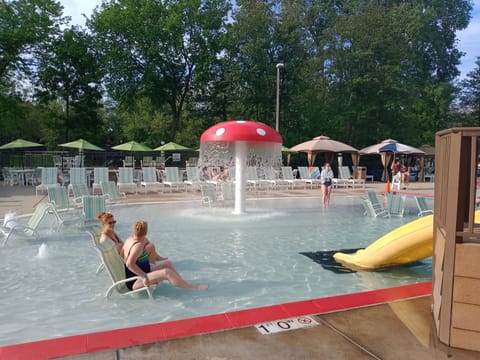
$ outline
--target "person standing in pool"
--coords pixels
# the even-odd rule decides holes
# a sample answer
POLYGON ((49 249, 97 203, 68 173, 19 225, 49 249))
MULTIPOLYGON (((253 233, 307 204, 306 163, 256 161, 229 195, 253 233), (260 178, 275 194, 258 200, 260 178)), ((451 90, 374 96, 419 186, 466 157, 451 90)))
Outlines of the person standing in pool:
POLYGON ((159 283, 164 280, 169 281, 171 285, 181 288, 195 290, 208 290, 209 284, 191 284, 185 281, 178 273, 169 260, 162 261, 156 264, 150 264, 149 258, 145 247, 148 243, 147 235, 148 229, 148 225, 146 221, 141 220, 134 223, 132 229, 133 234, 125 242, 123 249, 126 277, 139 276, 142 278, 134 281, 127 282, 126 284, 129 289, 137 289, 159 283), (165 265, 168 261, 168 266, 165 265))
MULTIPOLYGON (((101 243, 108 239, 112 240, 116 246, 119 254, 123 258, 123 247, 124 243, 119 236, 114 230, 116 222, 112 213, 102 212, 97 216, 102 224, 102 228, 99 240, 100 244, 101 243)), ((156 251, 155 245, 148 241, 145 247, 151 263, 154 264, 161 261, 167 261, 168 258, 160 256, 156 251)))
POLYGON ((332 190, 332 180, 334 176, 332 169, 331 170, 330 165, 327 161, 323 167, 320 176, 321 187, 322 193, 322 200, 324 208, 329 206, 331 192, 332 190))

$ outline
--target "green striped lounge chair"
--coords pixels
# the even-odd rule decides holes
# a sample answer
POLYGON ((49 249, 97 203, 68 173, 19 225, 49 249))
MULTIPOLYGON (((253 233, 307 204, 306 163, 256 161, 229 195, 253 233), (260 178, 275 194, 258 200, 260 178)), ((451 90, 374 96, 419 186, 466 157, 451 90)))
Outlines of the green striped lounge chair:
MULTIPOLYGON (((321 182, 319 177, 314 177, 307 166, 299 166, 298 169, 300 176, 300 178, 306 182, 306 183, 311 185, 310 186, 312 189, 314 185, 317 187, 321 185, 321 182)), ((320 176, 320 172, 318 172, 318 176, 320 176)))
POLYGON ((381 208, 375 208, 372 203, 369 199, 362 199, 362 204, 364 208, 364 215, 366 216, 373 217, 375 218, 379 216, 384 217, 390 217, 390 215, 385 209, 381 208))
POLYGON ((378 198, 376 193, 372 190, 367 190, 367 193, 368 199, 371 203, 374 209, 377 210, 385 210, 383 205, 378 198))
POLYGON ((288 187, 288 182, 282 179, 279 179, 276 173, 274 168, 271 166, 267 166, 263 169, 265 177, 265 180, 269 182, 271 188, 277 189, 281 186, 283 185, 287 187, 288 187))
POLYGON ((141 161, 141 166, 142 168, 147 167, 155 167, 155 161, 154 161, 152 156, 144 156, 142 160, 141 161))
MULTIPOLYGON (((96 247, 99 243, 100 245, 100 238, 102 230, 102 226, 99 224, 98 228, 87 229, 86 232, 90 235, 92 242, 93 246, 96 247)), ((102 261, 98 266, 96 270, 96 274, 99 274, 105 267, 102 261)))
POLYGON ((127 201, 127 197, 125 193, 123 192, 119 192, 117 188, 117 186, 114 181, 107 181, 101 183, 102 194, 106 197, 106 200, 110 203, 128 202, 127 201))
POLYGON ((402 217, 404 213, 405 199, 406 199, 405 195, 402 195, 389 193, 388 196, 387 209, 386 209, 390 215, 391 216, 397 216, 402 217))
POLYGON ((12 236, 19 236, 25 238, 30 238, 34 239, 38 237, 37 228, 43 218, 50 208, 50 204, 46 202, 42 202, 37 205, 34 212, 28 221, 26 225, 19 224, 17 219, 13 219, 8 221, 0 227, 0 231, 4 238, 2 246, 4 246, 12 236))
POLYGON ((282 166, 282 178, 288 182, 292 189, 293 189, 296 184, 298 184, 302 185, 304 189, 306 188, 306 184, 305 180, 301 179, 296 179, 293 174, 293 171, 291 166, 282 166))
POLYGON ((126 156, 124 160, 122 160, 123 164, 123 167, 130 167, 134 168, 135 166, 135 160, 133 156, 126 156))
POLYGON ((142 169, 142 177, 141 186, 143 186, 145 190, 145 193, 150 190, 154 191, 158 191, 161 189, 162 185, 157 179, 156 168, 154 167, 145 167, 143 168, 142 169))
POLYGON ((112 284, 107 290, 104 296, 108 298, 115 292, 121 295, 128 295, 136 293, 144 292, 146 291, 150 299, 153 299, 152 290, 153 292, 153 287, 146 287, 135 290, 129 290, 125 283, 132 280, 140 279, 139 276, 128 278, 125 277, 125 266, 118 252, 114 243, 109 238, 102 243, 98 243, 95 247, 112 282, 112 284))
POLYGON ((415 200, 418 208, 419 210, 418 216, 420 217, 421 216, 433 214, 433 210, 427 205, 426 198, 422 196, 415 196, 415 200))
POLYGON ((200 171, 198 167, 196 166, 187 166, 186 168, 187 180, 185 180, 185 184, 187 185, 187 191, 188 189, 189 185, 192 190, 193 191, 197 189, 199 189, 200 183, 200 171))
POLYGON ((98 225, 98 214, 106 211, 105 195, 89 195, 84 197, 82 202, 83 206, 83 220, 84 226, 89 227, 93 226, 98 225))
POLYGON ((57 212, 71 211, 75 209, 70 203, 66 188, 63 186, 54 187, 56 186, 47 188, 48 196, 48 201, 52 207, 56 209, 57 212))
POLYGON ((170 192, 171 192, 173 188, 181 189, 186 190, 186 184, 182 181, 180 180, 178 167, 166 167, 165 170, 166 178, 164 182, 164 185, 168 186, 170 188, 170 192))
POLYGON ((63 185, 58 187, 52 187, 48 188, 48 201, 50 205, 50 211, 55 217, 57 224, 57 232, 64 226, 75 226, 81 224, 81 217, 77 209, 71 206, 70 202, 68 197, 67 190, 63 185))
POLYGON ((271 184, 272 183, 268 180, 262 179, 258 177, 258 171, 257 167, 252 166, 248 166, 247 169, 247 184, 251 185, 255 190, 263 188, 264 189, 268 188, 271 184))
POLYGON ((100 192, 102 191, 101 188, 101 183, 109 180, 109 176, 108 169, 107 167, 95 167, 93 170, 94 180, 92 186, 92 193, 94 196, 97 190, 100 192))
POLYGON ((205 184, 201 184, 200 186, 202 199, 202 203, 203 205, 207 205, 210 207, 217 205, 218 201, 216 191, 216 184, 207 183, 205 184))
POLYGON ((131 167, 121 167, 119 168, 117 185, 119 193, 120 192, 126 192, 126 190, 132 191, 136 193, 138 188, 136 183, 134 182, 133 175, 133 168, 131 167))
POLYGON ((68 186, 68 194, 73 193, 73 186, 79 184, 86 184, 86 175, 85 168, 71 168, 69 174, 70 172, 70 182, 68 186))
POLYGON ((58 171, 56 167, 45 167, 43 168, 42 169, 41 176, 41 180, 40 184, 35 187, 36 189, 36 194, 37 196, 39 191, 48 191, 48 188, 51 187, 55 186, 59 186, 58 179, 57 177, 58 171))
POLYGON ((83 200, 83 197, 86 196, 90 195, 90 192, 87 185, 88 184, 82 183, 78 184, 73 184, 72 187, 74 202, 77 204, 81 204, 83 200))

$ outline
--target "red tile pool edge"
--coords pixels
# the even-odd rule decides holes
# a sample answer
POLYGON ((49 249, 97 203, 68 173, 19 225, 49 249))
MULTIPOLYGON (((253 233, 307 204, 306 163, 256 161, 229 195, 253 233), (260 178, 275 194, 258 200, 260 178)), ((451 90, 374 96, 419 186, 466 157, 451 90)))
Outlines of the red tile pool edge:
POLYGON ((64 356, 126 347, 212 332, 231 329, 296 316, 318 314, 355 308, 422 296, 431 295, 431 282, 423 282, 415 284, 377 290, 288 303, 226 313, 127 328, 32 342, 0 347, 0 359, 47 359, 64 356))

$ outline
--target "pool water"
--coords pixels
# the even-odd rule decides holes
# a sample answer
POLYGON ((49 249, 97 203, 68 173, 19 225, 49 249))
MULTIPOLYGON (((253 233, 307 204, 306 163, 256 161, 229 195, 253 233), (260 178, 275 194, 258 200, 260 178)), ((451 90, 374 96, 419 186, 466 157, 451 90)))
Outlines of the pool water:
POLYGON ((403 218, 381 219, 365 218, 359 197, 335 197, 329 209, 323 209, 319 198, 247 200, 247 214, 234 216, 231 209, 201 207, 200 202, 148 204, 132 204, 110 208, 117 220, 116 230, 124 240, 130 233, 131 224, 140 218, 149 222, 149 238, 156 246, 159 253, 170 258, 186 281, 211 284, 209 291, 201 292, 178 289, 165 282, 160 284, 154 292, 154 302, 142 296, 104 298, 104 294, 110 283, 107 273, 94 274, 100 261, 88 235, 75 229, 57 233, 51 232, 48 219, 40 230, 41 238, 36 241, 13 240, 0 250, 1 263, 0 294, 0 345, 10 344, 181 319, 269 305, 376 289, 427 281, 431 279, 431 260, 427 259, 413 266, 396 267, 372 272, 334 273, 298 253, 364 247, 389 231, 416 218, 416 213, 412 210, 403 218))

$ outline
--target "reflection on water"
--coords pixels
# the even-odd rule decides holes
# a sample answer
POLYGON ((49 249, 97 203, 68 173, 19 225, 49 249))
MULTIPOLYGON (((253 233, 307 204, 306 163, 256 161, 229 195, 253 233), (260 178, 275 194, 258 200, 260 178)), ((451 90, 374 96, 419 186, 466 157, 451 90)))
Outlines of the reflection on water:
MULTIPOLYGON (((320 198, 248 201, 247 213, 240 216, 231 214, 232 209, 203 208, 199 203, 168 203, 156 205, 130 205, 112 208, 117 220, 116 229, 124 239, 129 235, 131 225, 135 220, 144 219, 149 222, 149 239, 155 243, 159 253, 170 258, 184 278, 191 282, 210 283, 210 289, 205 292, 193 292, 175 288, 166 283, 160 284, 155 291, 153 303, 139 297, 119 298, 105 301, 103 296, 110 282, 105 272, 95 275, 99 260, 86 233, 66 232, 42 236, 38 242, 13 241, 0 250, 1 261, 0 296, 0 344, 8 344, 178 319, 306 299, 323 297, 425 281, 431 278, 431 260, 408 266, 386 269, 381 271, 338 274, 328 271, 299 253, 302 252, 341 249, 366 246, 387 232, 413 219, 409 217, 394 219, 375 219, 365 218, 358 198, 334 198, 329 210, 321 209, 320 198)), ((39 232, 47 235, 50 228, 46 225, 39 232)))

